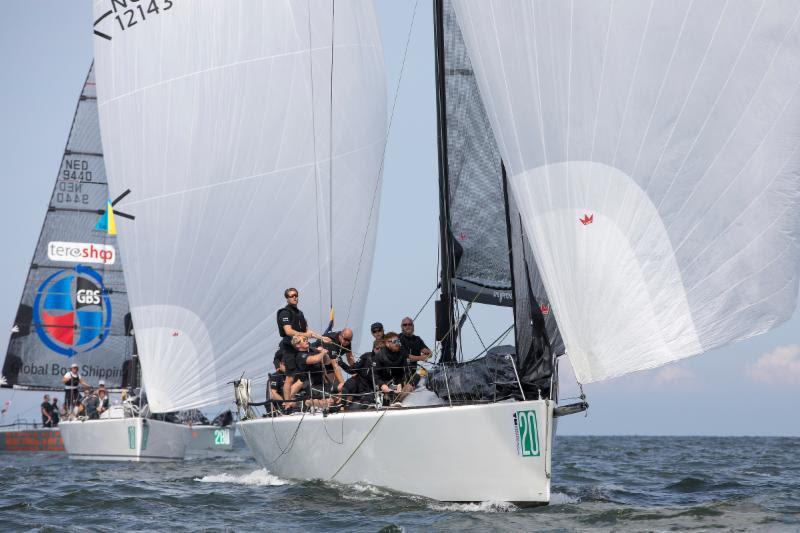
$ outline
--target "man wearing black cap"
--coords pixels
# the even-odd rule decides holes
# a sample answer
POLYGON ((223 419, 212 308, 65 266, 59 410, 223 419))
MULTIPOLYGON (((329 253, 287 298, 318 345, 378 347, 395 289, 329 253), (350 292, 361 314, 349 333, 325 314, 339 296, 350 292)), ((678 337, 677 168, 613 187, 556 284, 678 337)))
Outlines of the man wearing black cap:
POLYGON ((384 328, 381 322, 375 322, 370 326, 370 330, 375 340, 382 340, 384 335, 384 328))

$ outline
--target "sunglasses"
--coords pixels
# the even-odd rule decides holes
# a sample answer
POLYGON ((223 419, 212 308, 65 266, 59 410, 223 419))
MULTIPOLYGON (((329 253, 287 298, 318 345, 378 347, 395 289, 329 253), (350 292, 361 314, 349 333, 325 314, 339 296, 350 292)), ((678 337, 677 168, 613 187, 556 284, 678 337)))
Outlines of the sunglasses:
POLYGON ((300 296, 297 294, 290 294, 292 295, 288 295, 287 298, 290 299, 298 298, 300 296))
POLYGON ((379 332, 383 332, 383 330, 381 329, 372 329, 371 332, 374 333, 379 332))
POLYGON ((401 324, 402 327, 406 327, 413 326, 413 323, 405 323, 401 324))
POLYGON ((395 345, 401 345, 401 341, 399 339, 395 339, 391 341, 388 342, 395 345))

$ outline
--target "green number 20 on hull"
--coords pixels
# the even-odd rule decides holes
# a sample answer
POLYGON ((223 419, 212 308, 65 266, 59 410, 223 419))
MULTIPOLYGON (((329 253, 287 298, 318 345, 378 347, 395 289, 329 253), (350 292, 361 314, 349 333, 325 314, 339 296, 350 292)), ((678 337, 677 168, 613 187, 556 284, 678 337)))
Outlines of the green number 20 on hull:
POLYGON ((524 457, 540 456, 536 411, 530 410, 526 411, 519 411, 515 413, 515 429, 517 436, 518 453, 524 457))

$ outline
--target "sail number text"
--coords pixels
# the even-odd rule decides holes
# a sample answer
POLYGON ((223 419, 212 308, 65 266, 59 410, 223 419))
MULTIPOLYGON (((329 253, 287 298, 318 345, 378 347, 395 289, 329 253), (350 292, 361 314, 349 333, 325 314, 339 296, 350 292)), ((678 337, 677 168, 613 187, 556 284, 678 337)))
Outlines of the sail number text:
POLYGON ((518 454, 524 457, 535 457, 540 455, 537 418, 535 410, 527 410, 525 411, 519 411, 514 414, 514 426, 518 454))
POLYGON ((63 164, 62 171, 56 186, 55 196, 54 201, 59 204, 75 204, 88 205, 90 201, 89 194, 83 191, 83 187, 84 183, 91 183, 93 179, 93 175, 89 165, 88 161, 78 158, 65 158, 63 164))
POLYGON ((155 16, 162 12, 167 11, 173 6, 173 0, 111 0, 112 9, 115 14, 114 18, 122 31, 131 28, 137 24, 146 21, 148 17, 155 16))

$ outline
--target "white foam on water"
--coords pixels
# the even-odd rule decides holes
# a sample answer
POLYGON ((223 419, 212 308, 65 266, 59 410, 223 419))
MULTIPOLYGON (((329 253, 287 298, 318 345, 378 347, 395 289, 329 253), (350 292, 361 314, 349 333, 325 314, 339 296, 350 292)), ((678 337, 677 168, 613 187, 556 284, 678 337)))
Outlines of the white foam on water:
POLYGON ((213 475, 209 475, 193 479, 196 481, 208 483, 226 483, 253 486, 277 486, 289 484, 290 482, 277 477, 271 474, 265 469, 260 469, 246 474, 240 475, 236 475, 225 473, 213 475))
POLYGON ((571 496, 561 493, 555 492, 551 494, 550 505, 564 505, 571 504, 580 503, 580 499, 576 497, 571 496))
POLYGON ((432 503, 428 505, 430 509, 436 511, 476 512, 494 513, 505 512, 514 512, 520 508, 509 502, 501 501, 483 501, 485 502, 460 504, 461 503, 432 503))
POLYGON ((353 483, 355 484, 339 485, 337 483, 337 488, 341 493, 343 499, 348 500, 365 501, 391 497, 391 493, 378 487, 363 483, 353 483))

